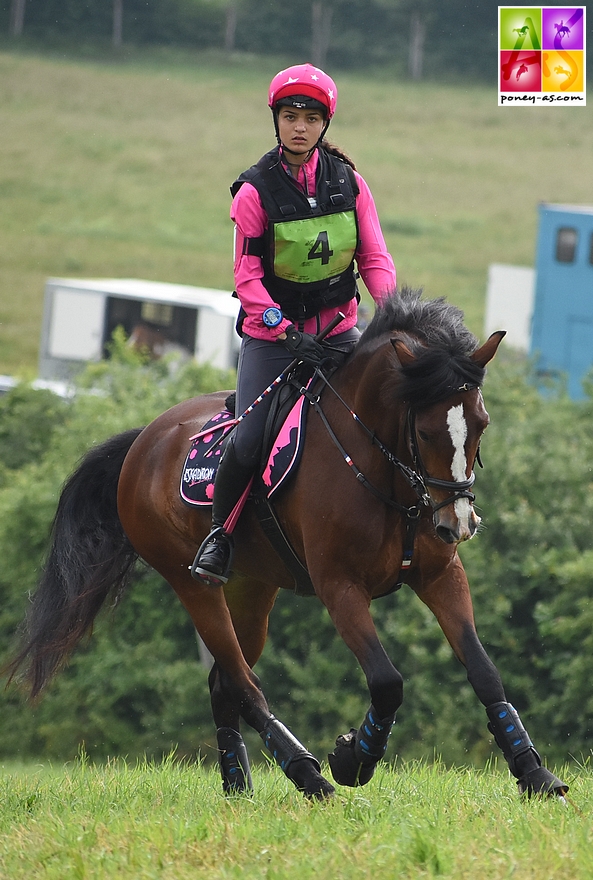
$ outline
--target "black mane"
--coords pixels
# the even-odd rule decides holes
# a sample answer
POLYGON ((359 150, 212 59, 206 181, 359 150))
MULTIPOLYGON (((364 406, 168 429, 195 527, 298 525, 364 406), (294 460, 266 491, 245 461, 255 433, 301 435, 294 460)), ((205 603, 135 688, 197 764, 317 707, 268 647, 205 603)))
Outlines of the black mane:
POLYGON ((464 385, 481 386, 486 372, 469 357, 478 347, 478 340, 464 325, 462 311, 442 298, 434 299, 422 299, 422 291, 403 287, 391 296, 379 307, 358 343, 357 350, 362 350, 384 336, 401 334, 402 339, 417 358, 412 364, 401 367, 396 376, 395 390, 398 397, 405 400, 414 408, 423 408, 444 400, 464 385))

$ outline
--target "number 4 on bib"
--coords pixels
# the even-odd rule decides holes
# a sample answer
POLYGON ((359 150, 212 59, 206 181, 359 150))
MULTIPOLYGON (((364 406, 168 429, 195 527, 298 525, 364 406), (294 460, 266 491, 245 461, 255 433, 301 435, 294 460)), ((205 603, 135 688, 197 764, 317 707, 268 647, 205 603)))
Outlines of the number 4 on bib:
POLYGON ((327 231, 320 231, 314 244, 308 254, 308 260, 320 259, 322 264, 323 265, 327 265, 334 252, 330 249, 328 235, 327 231))

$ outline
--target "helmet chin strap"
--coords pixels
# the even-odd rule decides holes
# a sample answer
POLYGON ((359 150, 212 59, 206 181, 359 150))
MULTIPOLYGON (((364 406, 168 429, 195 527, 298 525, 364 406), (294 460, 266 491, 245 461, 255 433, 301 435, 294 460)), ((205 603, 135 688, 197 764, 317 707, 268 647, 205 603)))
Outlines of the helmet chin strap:
MULTIPOLYGON (((282 148, 283 153, 288 153, 295 156, 301 156, 304 154, 294 151, 287 147, 278 139, 278 141, 282 148)), ((309 160, 319 145, 319 142, 307 151, 306 155, 305 162, 309 160)))

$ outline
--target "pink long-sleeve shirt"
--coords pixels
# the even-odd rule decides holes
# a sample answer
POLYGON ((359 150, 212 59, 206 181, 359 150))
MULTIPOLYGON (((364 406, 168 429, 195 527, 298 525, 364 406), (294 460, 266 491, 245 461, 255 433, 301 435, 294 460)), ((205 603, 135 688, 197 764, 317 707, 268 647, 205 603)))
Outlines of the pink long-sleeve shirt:
MULTIPOLYGON (((236 291, 246 315, 243 324, 243 331, 254 338, 272 340, 284 332, 292 322, 286 317, 277 327, 269 328, 264 325, 262 317, 266 307, 277 306, 262 283, 264 273, 262 260, 259 256, 242 254, 244 238, 260 238, 268 227, 268 218, 255 187, 246 181, 238 191, 232 203, 230 214, 236 228, 234 272, 236 291)), ((392 258, 387 249, 370 189, 358 172, 354 172, 359 189, 356 205, 360 241, 355 254, 358 270, 373 299, 379 303, 396 288, 396 272, 392 258)), ((357 301, 353 299, 337 307, 323 309, 319 316, 319 326, 326 326, 340 310, 346 317, 332 333, 341 333, 355 326, 357 319, 357 301)), ((308 194, 315 194, 318 153, 316 149, 310 159, 299 168, 296 183, 308 194)), ((317 317, 305 321, 304 331, 310 333, 318 332, 317 317)))

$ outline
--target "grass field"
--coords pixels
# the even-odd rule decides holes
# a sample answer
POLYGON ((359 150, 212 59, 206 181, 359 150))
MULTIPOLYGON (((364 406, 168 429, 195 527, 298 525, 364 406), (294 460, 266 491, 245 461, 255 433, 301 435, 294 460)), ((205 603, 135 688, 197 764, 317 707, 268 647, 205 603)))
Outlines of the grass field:
POLYGON ((512 877, 528 880, 582 880, 593 877, 592 774, 587 768, 574 780, 567 806, 556 800, 520 801, 514 790, 514 783, 506 772, 444 769, 440 764, 402 764, 393 769, 381 766, 368 786, 359 790, 341 789, 331 803, 307 803, 279 772, 256 767, 254 798, 222 798, 217 771, 167 762, 157 766, 114 763, 102 768, 81 761, 63 768, 3 766, 1 775, 0 878, 45 878, 49 880, 133 878, 137 880, 184 880, 197 877, 285 880, 337 880, 441 877, 456 880, 501 880, 512 877))
MULTIPOLYGON (((0 56, 0 374, 36 375, 44 280, 49 276, 92 277, 135 277, 232 289, 228 185, 274 143, 266 99, 267 85, 279 62, 218 55, 141 54, 104 63, 5 51, 0 56)), ((401 281, 424 286, 429 295, 445 295, 464 309, 469 327, 481 335, 487 267, 492 262, 533 265, 538 201, 593 203, 593 176, 590 171, 593 131, 590 108, 497 108, 494 75, 491 87, 395 82, 375 76, 336 74, 340 91, 339 111, 331 129, 332 138, 350 153, 373 190, 401 281)))

